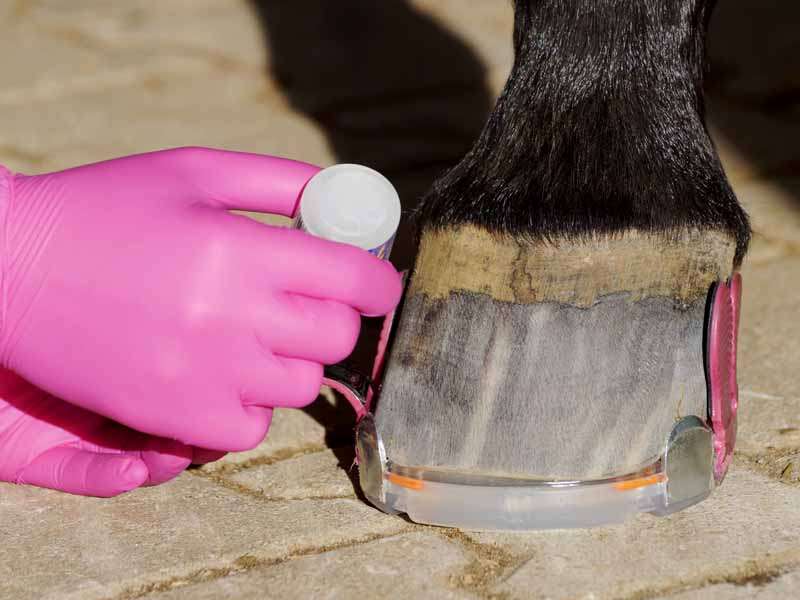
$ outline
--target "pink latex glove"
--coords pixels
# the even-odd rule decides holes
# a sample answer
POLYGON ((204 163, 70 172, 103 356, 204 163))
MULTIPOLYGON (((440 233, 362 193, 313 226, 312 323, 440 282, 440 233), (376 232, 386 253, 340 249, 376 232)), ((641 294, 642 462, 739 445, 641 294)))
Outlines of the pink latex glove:
POLYGON ((105 497, 116 495, 143 485, 153 485, 167 481, 180 473, 191 463, 207 462, 220 457, 221 453, 194 449, 179 442, 135 432, 103 417, 57 399, 31 385, 7 369, 0 369, 0 481, 30 484, 79 494, 105 497))
POLYGON ((0 220, 2 228, 2 320, 0 324, 0 363, 51 394, 141 432, 208 449, 231 451, 253 448, 266 436, 273 406, 303 407, 318 395, 324 363, 335 363, 351 353, 359 331, 359 313, 378 315, 392 310, 400 298, 400 279, 391 265, 356 248, 319 239, 297 230, 268 226, 226 211, 230 208, 293 215, 302 187, 318 169, 310 165, 272 157, 197 148, 185 148, 123 158, 46 175, 26 176, 0 172, 0 220))

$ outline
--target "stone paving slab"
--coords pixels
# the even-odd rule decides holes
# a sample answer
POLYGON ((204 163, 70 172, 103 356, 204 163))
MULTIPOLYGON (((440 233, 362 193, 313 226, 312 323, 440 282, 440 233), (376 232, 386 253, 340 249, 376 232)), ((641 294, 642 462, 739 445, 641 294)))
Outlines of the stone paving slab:
POLYGON ((756 265, 769 262, 777 259, 784 258, 791 251, 785 242, 769 238, 754 231, 752 236, 750 246, 745 261, 745 268, 749 270, 756 265))
MULTIPOLYGON (((777 243, 784 243, 787 251, 800 257, 800 176, 795 177, 778 177, 765 181, 756 181, 741 183, 735 186, 735 191, 741 203, 750 216, 753 230, 758 234, 764 236, 777 243)), ((800 154, 800 146, 797 153, 800 154)))
POLYGON ((483 0, 412 0, 411 4, 422 13, 431 17, 458 36, 477 54, 485 68, 487 81, 492 94, 496 96, 502 90, 513 62, 513 10, 510 3, 487 2, 483 0))
POLYGON ((710 586, 704 589, 685 592, 669 596, 670 600, 788 600, 797 597, 800 592, 800 573, 795 572, 782 575, 770 576, 758 581, 745 584, 724 583, 710 586))
POLYGON ((271 502, 225 489, 199 477, 187 473, 171 483, 130 493, 112 500, 88 499, 28 487, 0 484, 0 512, 3 543, 0 547, 0 598, 17 600, 52 598, 105 598, 126 593, 128 597, 186 580, 241 569, 242 565, 275 562, 297 554, 305 554, 399 533, 410 528, 405 521, 385 515, 355 500, 271 502))
POLYGON ((328 449, 283 460, 270 465, 256 466, 238 472, 224 479, 241 487, 258 493, 267 498, 286 500, 308 498, 336 498, 343 497, 356 498, 354 478, 358 475, 354 465, 354 453, 352 445, 335 451, 328 449))
POLYGON ((355 416, 352 410, 346 402, 338 399, 324 387, 323 392, 312 405, 303 410, 279 409, 274 410, 268 435, 260 445, 249 451, 228 454, 220 460, 201 467, 202 471, 212 473, 233 473, 245 468, 274 463, 278 461, 311 452, 319 451, 332 446, 349 445, 354 439, 355 416))
POLYGON ((209 582, 179 588, 165 593, 145 597, 151 600, 209 600, 228 597, 244 600, 267 598, 308 598, 332 600, 369 599, 373 598, 405 600, 411 598, 464 599, 481 597, 476 594, 455 588, 451 580, 451 574, 465 567, 468 561, 468 553, 464 548, 432 533, 415 532, 329 552, 287 561, 275 566, 256 569, 209 582))
POLYGON ((213 62, 226 65, 230 68, 248 66, 260 69, 265 66, 267 55, 259 22, 245 2, 226 3, 215 0, 171 0, 167 2, 154 2, 150 0, 132 0, 120 5, 102 0, 70 0, 69 4, 58 0, 19 1, 21 8, 16 11, 17 19, 37 27, 45 34, 66 36, 86 47, 103 50, 103 55, 121 49, 134 49, 138 52, 148 52, 154 49, 160 52, 169 51, 203 56, 213 62))
MULTIPOLYGON (((800 258, 800 178, 784 176, 766 180, 746 178, 733 181, 733 187, 738 199, 750 217, 753 236, 745 261, 745 271, 750 272, 754 266, 787 256, 794 256, 800 258)), ((730 148, 725 148, 723 156, 724 163, 738 160, 736 151, 730 148)))
POLYGON ((57 169, 127 154, 177 146, 198 145, 302 158, 306 161, 324 165, 333 162, 323 134, 309 121, 285 109, 285 102, 276 89, 257 78, 220 72, 210 73, 203 64, 183 59, 168 59, 160 63, 158 73, 147 70, 121 74, 122 85, 91 83, 91 89, 76 91, 69 102, 53 102, 47 99, 30 99, 28 110, 36 113, 39 122, 35 128, 24 120, 3 119, 0 131, 0 151, 5 146, 6 152, 0 156, 12 169, 35 172, 57 169), (215 81, 217 90, 210 95, 207 80, 211 75, 215 81), (204 97, 203 105, 197 105, 197 97, 204 97), (171 66, 175 69, 171 72, 163 72, 171 66))
POLYGON ((740 413, 739 422, 738 451, 752 453, 771 449, 800 449, 800 326, 797 285, 800 280, 800 255, 795 255, 752 268, 743 269, 743 293, 739 357, 740 413))
POLYGON ((506 593, 512 598, 638 598, 655 596, 685 587, 699 588, 722 577, 744 582, 762 572, 800 564, 800 490, 741 469, 734 469, 710 499, 701 504, 666 518, 643 516, 623 525, 589 530, 558 531, 529 534, 476 533, 467 535, 479 543, 497 545, 518 558, 514 567, 508 570, 491 589, 498 593, 506 593))

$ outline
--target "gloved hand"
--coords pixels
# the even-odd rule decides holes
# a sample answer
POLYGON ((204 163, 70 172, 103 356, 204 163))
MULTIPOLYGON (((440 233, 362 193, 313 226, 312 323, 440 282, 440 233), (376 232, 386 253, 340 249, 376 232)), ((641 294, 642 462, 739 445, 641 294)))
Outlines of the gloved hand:
POLYGON ((115 495, 143 485, 154 485, 168 480, 179 474, 191 463, 201 463, 217 459, 223 454, 189 447, 179 442, 135 432, 98 415, 57 399, 31 385, 7 369, 0 369, 0 480, 51 488, 78 494, 106 497, 115 495))
POLYGON ((0 220, 2 227, 2 311, 0 323, 0 363, 54 396, 142 432, 213 450, 232 451, 254 448, 265 436, 274 406, 300 407, 315 399, 320 387, 323 363, 335 363, 351 353, 360 326, 359 313, 378 315, 392 310, 400 298, 400 278, 391 265, 359 249, 319 239, 297 230, 268 226, 226 211, 238 209, 293 215, 303 185, 318 169, 310 165, 272 157, 195 148, 186 148, 128 157, 40 176, 0 174, 0 220))

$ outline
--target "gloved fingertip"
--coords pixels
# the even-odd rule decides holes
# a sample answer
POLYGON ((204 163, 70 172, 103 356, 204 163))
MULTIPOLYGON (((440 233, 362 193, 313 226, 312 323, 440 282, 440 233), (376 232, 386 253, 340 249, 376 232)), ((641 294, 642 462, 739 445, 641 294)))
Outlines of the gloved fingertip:
POLYGON ((107 475, 112 479, 117 479, 120 489, 119 493, 131 490, 141 486, 148 480, 149 474, 149 469, 143 460, 134 457, 118 456, 107 457, 103 456, 100 460, 105 464, 100 468, 101 472, 96 474, 100 476, 107 475))
POLYGON ((368 317, 379 317, 387 315, 396 309, 401 299, 403 292, 403 274, 397 271, 393 265, 387 261, 383 261, 386 265, 389 275, 380 286, 373 287, 373 295, 370 306, 371 310, 362 312, 363 316, 368 317))
POLYGON ((193 451, 191 447, 175 440, 157 437, 151 437, 146 444, 146 448, 141 452, 141 456, 149 471, 149 476, 144 485, 153 486, 171 480, 184 471, 192 462, 193 451))

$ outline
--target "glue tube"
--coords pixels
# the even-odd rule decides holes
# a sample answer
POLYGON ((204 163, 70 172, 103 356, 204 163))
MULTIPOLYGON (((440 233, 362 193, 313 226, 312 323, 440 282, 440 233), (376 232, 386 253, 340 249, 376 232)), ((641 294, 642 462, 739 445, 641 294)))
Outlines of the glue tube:
POLYGON ((323 169, 310 179, 302 193, 295 226, 315 236, 359 247, 382 259, 388 259, 401 216, 401 206, 398 193, 388 179, 373 169, 358 164, 340 164, 323 169))

